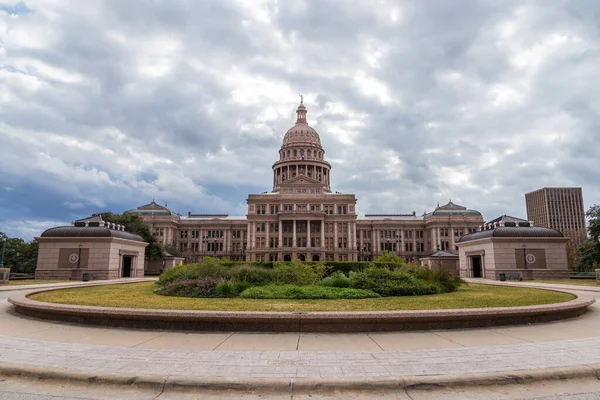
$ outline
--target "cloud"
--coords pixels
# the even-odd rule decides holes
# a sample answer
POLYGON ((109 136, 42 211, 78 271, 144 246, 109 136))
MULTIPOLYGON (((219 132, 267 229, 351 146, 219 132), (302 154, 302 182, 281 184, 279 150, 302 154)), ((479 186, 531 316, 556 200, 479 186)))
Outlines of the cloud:
POLYGON ((525 217, 524 193, 543 186, 583 186, 586 207, 599 202, 596 173, 600 103, 595 93, 600 57, 596 15, 600 15, 600 6, 595 0, 545 2, 463 0, 456 2, 355 1, 351 6, 341 1, 157 1, 140 5, 116 0, 89 0, 83 8, 74 1, 37 0, 6 3, 0 7, 0 166, 0 222, 68 220, 105 210, 120 212, 156 199, 179 211, 245 213, 245 195, 271 189, 272 169, 284 133, 293 124, 298 92, 304 95, 310 123, 319 133, 332 169, 333 190, 357 194, 359 212, 423 212, 450 198, 491 218, 502 213, 525 217))

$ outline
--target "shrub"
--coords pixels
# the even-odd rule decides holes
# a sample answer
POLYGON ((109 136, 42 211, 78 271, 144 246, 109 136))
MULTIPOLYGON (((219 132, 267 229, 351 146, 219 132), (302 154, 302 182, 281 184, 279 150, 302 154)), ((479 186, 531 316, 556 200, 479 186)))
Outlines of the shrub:
POLYGON ((371 267, 364 271, 353 274, 350 279, 350 286, 353 288, 371 290, 383 296, 401 296, 416 295, 435 294, 441 291, 439 286, 434 283, 428 282, 418 278, 400 269, 396 270, 391 270, 384 268, 371 267))
POLYGON ((191 280, 209 276, 212 277, 230 278, 230 268, 220 265, 216 260, 211 257, 207 257, 202 263, 179 265, 168 269, 161 274, 159 278, 159 285, 164 285, 177 280, 191 280))
POLYGON ((233 297, 237 297, 239 293, 235 293, 234 285, 230 282, 220 282, 222 283, 218 283, 215 287, 214 297, 226 298, 233 297))
POLYGON ((230 271, 230 277, 234 280, 240 282, 246 282, 255 285, 263 285, 271 283, 275 281, 276 279, 275 273, 273 269, 271 269, 246 265, 239 265, 234 267, 230 271))
POLYGON ((400 257, 387 250, 384 250, 381 255, 376 258, 375 263, 380 264, 385 264, 389 265, 389 268, 395 268, 395 267, 403 265, 404 263, 403 259, 400 257))
POLYGON ((448 274, 445 270, 441 269, 434 269, 422 268, 424 269, 417 274, 418 278, 428 282, 436 284, 440 286, 442 292, 453 292, 457 290, 464 282, 461 278, 452 276, 448 274))
POLYGON ((341 288, 317 286, 278 285, 274 284, 260 287, 253 287, 246 290, 239 296, 243 298, 262 299, 352 299, 373 298, 380 297, 378 294, 368 290, 341 288))
POLYGON ((347 288, 350 286, 350 280, 342 271, 337 271, 331 275, 321 280, 317 285, 330 287, 347 288))
POLYGON ((370 262, 362 261, 363 262, 345 261, 325 261, 324 263, 327 269, 328 274, 332 274, 336 272, 342 272, 347 274, 353 271, 357 272, 362 271, 369 267, 371 264, 370 262))
POLYGON ((160 295, 184 297, 195 297, 200 298, 211 297, 216 294, 216 286, 226 281, 223 278, 207 277, 196 279, 188 279, 176 280, 165 284, 156 290, 155 293, 160 295))
POLYGON ((233 284, 233 288, 234 292, 238 295, 242 293, 247 289, 253 286, 252 285, 252 284, 248 282, 237 282, 233 284))
POLYGON ((315 284, 320 281, 325 274, 326 270, 324 263, 319 263, 311 265, 302 262, 298 260, 293 260, 292 262, 286 263, 276 262, 274 268, 274 276, 276 282, 293 285, 310 285, 315 284))

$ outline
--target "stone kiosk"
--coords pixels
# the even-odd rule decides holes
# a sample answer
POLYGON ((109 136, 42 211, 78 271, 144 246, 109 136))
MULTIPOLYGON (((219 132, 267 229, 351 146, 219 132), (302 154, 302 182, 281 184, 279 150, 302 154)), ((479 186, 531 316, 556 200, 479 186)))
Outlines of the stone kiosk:
POLYGON ((99 279, 115 279, 125 277, 144 277, 144 270, 145 248, 148 244, 139 236, 125 231, 123 226, 118 225, 103 221, 100 217, 93 217, 73 222, 72 226, 55 227, 44 231, 41 236, 35 238, 39 243, 37 268, 34 279, 50 279, 65 280, 72 279, 81 280, 86 272, 88 278, 99 279))
POLYGON ((528 221, 504 215, 483 225, 479 231, 462 236, 457 244, 459 251, 459 265, 461 277, 494 279, 499 280, 502 273, 507 280, 517 276, 525 280, 534 279, 569 279, 569 271, 567 263, 566 245, 569 239, 557 230, 541 227, 534 227, 532 223, 528 221))

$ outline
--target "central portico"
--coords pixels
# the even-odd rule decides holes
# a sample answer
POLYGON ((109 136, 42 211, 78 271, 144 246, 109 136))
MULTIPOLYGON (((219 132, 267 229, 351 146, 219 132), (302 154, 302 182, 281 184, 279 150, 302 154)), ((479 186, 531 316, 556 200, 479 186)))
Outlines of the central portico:
POLYGON ((307 124, 306 109, 302 101, 297 109, 297 122, 285 135, 279 153, 279 160, 273 164, 273 192, 248 195, 248 228, 247 235, 248 239, 247 253, 252 261, 269 261, 298 259, 308 261, 331 260, 357 260, 358 252, 356 240, 356 197, 352 194, 332 193, 330 187, 330 176, 331 166, 324 158, 325 152, 321 145, 319 134, 307 124))

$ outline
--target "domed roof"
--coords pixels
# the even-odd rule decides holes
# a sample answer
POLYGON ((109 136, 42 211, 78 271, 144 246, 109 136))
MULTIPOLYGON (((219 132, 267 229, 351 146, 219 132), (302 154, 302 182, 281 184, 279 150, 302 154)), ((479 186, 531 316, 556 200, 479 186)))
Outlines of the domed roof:
POLYGON ((297 119, 296 124, 287 131, 284 137, 282 147, 292 146, 296 144, 303 145, 309 145, 321 147, 320 136, 313 128, 308 125, 306 118, 306 108, 302 101, 297 109, 297 119))

